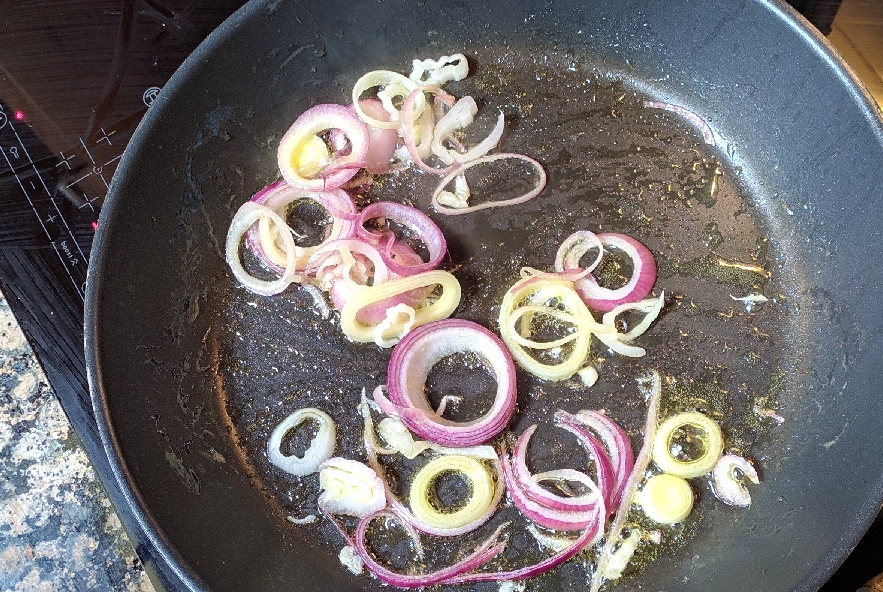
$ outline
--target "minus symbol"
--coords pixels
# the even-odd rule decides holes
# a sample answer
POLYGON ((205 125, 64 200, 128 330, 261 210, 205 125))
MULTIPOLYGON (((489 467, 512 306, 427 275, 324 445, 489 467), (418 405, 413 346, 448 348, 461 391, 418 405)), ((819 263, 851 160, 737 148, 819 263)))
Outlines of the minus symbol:
POLYGON ((32 189, 36 190, 36 187, 33 181, 31 181, 29 182, 31 187, 32 187, 32 189))

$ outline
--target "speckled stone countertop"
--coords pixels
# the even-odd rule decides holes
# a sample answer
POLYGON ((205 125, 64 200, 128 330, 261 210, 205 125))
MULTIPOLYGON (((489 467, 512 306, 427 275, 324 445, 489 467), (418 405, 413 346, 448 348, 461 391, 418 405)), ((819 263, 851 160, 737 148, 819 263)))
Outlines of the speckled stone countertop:
POLYGON ((153 592, 153 588, 96 474, 48 383, 5 300, 0 293, 0 592, 124 591, 153 592))

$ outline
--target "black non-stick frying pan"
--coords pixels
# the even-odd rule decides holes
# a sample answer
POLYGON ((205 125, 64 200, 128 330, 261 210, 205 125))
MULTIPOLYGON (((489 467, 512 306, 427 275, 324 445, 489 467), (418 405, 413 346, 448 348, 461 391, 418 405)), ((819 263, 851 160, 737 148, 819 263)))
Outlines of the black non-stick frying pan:
MULTIPOLYGON (((312 299, 294 288, 273 299, 254 297, 235 285, 223 260, 224 237, 234 211, 257 190, 278 178, 274 146, 295 117, 314 102, 347 102, 351 85, 362 72, 379 68, 407 71, 412 59, 462 51, 470 56, 473 78, 458 89, 507 114, 506 148, 532 154, 550 170, 547 192, 523 208, 440 221, 468 299, 456 314, 493 327, 494 298, 516 279, 520 265, 547 266, 560 239, 579 227, 635 233, 651 248, 661 267, 657 288, 669 294, 664 314, 644 343, 651 353, 639 362, 610 361, 593 391, 539 383, 521 374, 516 433, 555 407, 604 407, 639 439, 643 407, 633 378, 654 367, 668 377, 667 393, 703 401, 721 417, 730 439, 759 465, 763 479, 748 510, 723 507, 698 483, 699 513, 647 569, 622 581, 620 590, 816 590, 842 561, 875 516, 883 498, 883 398, 880 393, 883 268, 883 127, 870 99, 838 56, 789 9, 775 2, 707 0, 647 3, 620 0, 474 3, 461 1, 305 2, 251 2, 208 38, 169 82, 143 122, 122 161, 101 218, 90 265, 86 326, 89 373, 99 424, 115 473, 143 525, 183 581, 195 591, 378 589, 371 578, 348 575, 336 558, 342 542, 327 523, 298 527, 285 518, 316 502, 309 488, 272 471, 261 451, 269 430, 292 408, 316 403, 343 417, 353 413, 359 390, 384 380, 387 351, 349 343, 312 310, 312 299), (715 135, 713 148, 676 114, 643 109, 643 96, 686 107, 708 122, 715 135), (728 296, 764 292, 771 300, 752 312, 728 296)), ((586 573, 572 564, 539 581, 536 589, 584 590, 586 573)), ((408 196, 393 182, 374 187, 377 195, 410 200, 427 211, 429 181, 417 176, 408 196)), ((343 420, 342 450, 355 449, 358 422, 343 420)), ((551 439, 539 461, 561 452, 551 439)))

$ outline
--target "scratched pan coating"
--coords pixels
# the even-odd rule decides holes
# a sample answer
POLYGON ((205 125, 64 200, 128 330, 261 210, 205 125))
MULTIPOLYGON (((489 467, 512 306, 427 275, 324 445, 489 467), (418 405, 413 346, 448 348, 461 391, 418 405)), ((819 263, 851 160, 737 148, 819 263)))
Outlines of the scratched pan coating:
MULTIPOLYGON (((523 265, 549 268, 560 240, 577 228, 631 233, 647 244, 657 258, 667 306, 655 327, 641 341, 649 355, 636 361, 601 354, 601 381, 589 391, 572 382, 550 385, 519 371, 519 405, 514 432, 536 422, 549 426, 551 409, 603 408, 637 435, 644 415, 635 379, 652 366, 667 376, 667 405, 700 404, 722 418, 728 441, 759 463, 763 479, 748 510, 723 507, 698 481, 699 509, 649 568, 624 580, 619 589, 742 589, 799 590, 816 590, 860 536, 880 504, 881 461, 872 451, 879 445, 878 344, 872 338, 882 319, 873 302, 880 246, 865 240, 880 228, 880 214, 869 207, 880 194, 883 155, 879 119, 827 48, 776 6, 761 3, 729 4, 708 1, 655 9, 620 2, 545 6, 514 3, 496 7, 353 3, 345 13, 295 3, 249 4, 206 42, 164 89, 124 157, 103 213, 89 274, 87 358, 103 436, 119 479, 152 537, 192 590, 376 589, 376 581, 346 573, 335 556, 342 543, 326 522, 299 528, 285 519, 314 509, 316 480, 285 478, 270 467, 262 451, 269 431, 290 409, 316 403, 341 422, 338 452, 357 457, 359 424, 353 410, 360 391, 384 381, 388 351, 345 341, 335 324, 315 314, 311 299, 295 288, 272 299, 250 296, 229 277, 222 255, 226 227, 239 204, 276 177, 274 146, 295 116, 316 102, 345 102, 358 75, 375 67, 407 71, 410 59, 463 51, 470 56, 473 76, 450 89, 508 117, 503 148, 534 156, 549 170, 549 187, 525 206, 450 219, 434 215, 449 240, 449 267, 464 286, 464 302, 455 314, 494 328, 498 302, 523 265), (642 107, 645 98, 685 105, 707 119, 715 131, 715 148, 674 114, 642 107), (774 301, 748 311, 735 297, 760 291, 774 301), (753 407, 776 409, 786 420, 781 426, 758 418, 753 407), (836 104, 838 118, 822 117, 836 104)), ((407 174, 378 183, 362 199, 402 199, 427 209, 430 178, 407 174)), ((575 562, 537 581, 538 589, 583 589, 586 570, 575 562)), ((564 438, 547 437, 538 448, 537 463, 575 463, 564 438)), ((516 522, 505 562, 531 557, 531 542, 516 522)))

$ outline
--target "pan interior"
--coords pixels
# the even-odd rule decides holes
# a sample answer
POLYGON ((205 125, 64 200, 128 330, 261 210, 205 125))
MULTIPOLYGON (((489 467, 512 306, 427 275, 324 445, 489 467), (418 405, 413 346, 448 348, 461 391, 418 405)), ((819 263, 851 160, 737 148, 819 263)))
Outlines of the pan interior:
MULTIPOLYGON (((540 196, 526 205, 456 217, 435 216, 450 245, 449 267, 463 286, 464 298, 455 315, 496 330, 500 301, 525 265, 550 271, 559 244, 576 230, 630 233, 653 251, 659 270, 657 292, 665 290, 667 303, 661 318, 639 343, 649 351, 645 358, 631 359, 613 354, 596 341, 592 356, 602 378, 590 389, 576 378, 558 383, 541 380, 518 369, 519 408, 511 429, 516 433, 537 422, 545 432, 531 454, 539 469, 578 468, 585 462, 577 446, 552 425, 554 410, 602 409, 630 430, 637 450, 646 410, 637 380, 654 368, 666 377, 664 413, 699 409, 721 421, 727 434, 728 449, 752 458, 764 458, 764 443, 778 421, 760 414, 776 411, 785 373, 784 349, 792 287, 775 261, 779 251, 734 166, 679 115, 642 104, 655 99, 637 91, 621 73, 599 71, 572 54, 489 48, 471 55, 473 75, 446 88, 456 96, 472 95, 483 108, 478 124, 503 109, 509 130, 500 151, 525 153, 544 163, 551 182, 540 196), (734 300, 751 295, 769 294, 769 304, 734 300)), ((272 428, 296 408, 319 407, 332 415, 340 428, 337 455, 364 460, 361 417, 355 409, 362 394, 385 382, 389 350, 351 342, 341 333, 337 314, 323 320, 310 294, 296 288, 269 299, 243 291, 233 279, 218 284, 208 300, 221 303, 220 372, 224 377, 223 403, 260 484, 272 492, 280 510, 296 518, 317 513, 318 475, 294 478, 271 466, 265 451, 272 428)), ((356 198, 362 204, 380 200, 407 202, 426 211, 436 177, 406 170, 380 179, 356 198)), ((506 561, 516 567, 537 559, 536 545, 515 510, 507 510, 467 539, 476 545, 504 521, 512 521, 512 544, 506 561)), ((684 524, 666 532, 667 548, 682 546, 704 528, 704 514, 721 510, 705 480, 697 480, 698 509, 684 524)), ((514 194, 526 172, 514 165, 502 174, 489 166, 469 178, 476 191, 514 194)), ((322 542, 331 555, 344 545, 334 526, 326 520, 302 527, 302 536, 322 542)), ((440 392, 466 394, 480 414, 481 396, 455 372, 439 385, 440 392)), ((460 539, 426 544, 437 553, 435 569, 445 566, 466 543, 460 539)), ((585 580, 586 570, 573 568, 543 578, 548 589, 585 580)), ((405 488, 413 468, 398 464, 388 469, 405 488)), ((635 560, 638 566, 662 551, 648 544, 635 560)), ((629 271, 611 269, 605 271, 611 282, 629 271)), ((689 552, 703 554, 701 542, 689 552)))

